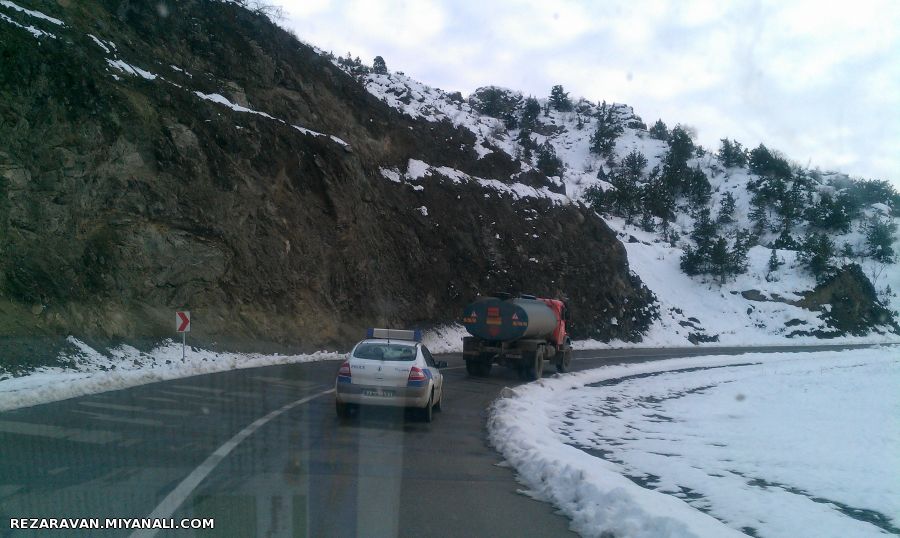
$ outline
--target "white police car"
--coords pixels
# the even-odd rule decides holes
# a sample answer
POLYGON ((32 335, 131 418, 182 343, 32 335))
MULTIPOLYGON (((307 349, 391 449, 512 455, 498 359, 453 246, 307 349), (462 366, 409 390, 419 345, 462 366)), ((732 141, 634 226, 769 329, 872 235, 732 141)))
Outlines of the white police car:
POLYGON ((369 329, 367 333, 368 338, 358 343, 338 371, 335 383, 336 410, 339 417, 348 418, 353 407, 363 405, 417 408, 426 422, 431 422, 433 410, 440 410, 443 402, 443 377, 438 369, 447 366, 446 361, 435 361, 428 349, 422 344, 420 331, 384 329, 369 329))

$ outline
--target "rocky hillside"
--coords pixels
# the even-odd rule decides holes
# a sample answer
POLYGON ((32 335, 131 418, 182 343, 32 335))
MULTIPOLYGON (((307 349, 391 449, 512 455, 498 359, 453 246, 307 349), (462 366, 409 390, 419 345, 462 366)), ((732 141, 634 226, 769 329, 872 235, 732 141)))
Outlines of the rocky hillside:
MULTIPOLYGON (((560 86, 553 87, 547 97, 526 96, 517 91, 493 86, 481 87, 468 97, 430 87, 381 65, 371 68, 350 56, 331 59, 375 96, 408 117, 434 122, 450 122, 475 134, 478 155, 496 158, 498 153, 518 161, 520 174, 550 175, 550 187, 593 209, 612 227, 627 249, 630 267, 655 294, 661 314, 643 338, 644 345, 679 345, 706 343, 741 345, 811 343, 823 338, 860 342, 897 340, 900 278, 898 230, 900 223, 900 194, 886 181, 857 180, 841 174, 798 165, 764 144, 752 149, 726 138, 718 148, 704 148, 694 143, 691 127, 665 125, 662 119, 649 125, 628 105, 597 103, 572 97, 560 86)), ((408 175, 415 176, 421 165, 410 162, 408 175)))
POLYGON ((114 0, 0 2, 0 315, 7 367, 15 367, 28 353, 16 352, 16 338, 77 336, 99 339, 151 339, 172 336, 175 308, 192 310, 194 342, 276 341, 308 348, 351 343, 366 325, 423 326, 455 320, 464 304, 481 292, 518 290, 570 299, 578 336, 633 341, 649 328, 656 311, 652 295, 629 269, 625 249, 604 221, 588 208, 560 194, 562 185, 505 150, 490 131, 469 128, 455 115, 440 118, 406 113, 374 95, 336 63, 262 17, 233 3, 203 0, 161 3, 114 0))

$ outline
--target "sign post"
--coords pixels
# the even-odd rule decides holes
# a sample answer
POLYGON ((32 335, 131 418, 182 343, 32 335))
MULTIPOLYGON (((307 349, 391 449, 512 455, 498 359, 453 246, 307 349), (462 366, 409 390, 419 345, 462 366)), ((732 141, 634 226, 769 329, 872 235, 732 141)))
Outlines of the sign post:
POLYGON ((182 333, 182 363, 185 359, 186 333, 190 331, 190 311, 176 311, 176 331, 182 333))

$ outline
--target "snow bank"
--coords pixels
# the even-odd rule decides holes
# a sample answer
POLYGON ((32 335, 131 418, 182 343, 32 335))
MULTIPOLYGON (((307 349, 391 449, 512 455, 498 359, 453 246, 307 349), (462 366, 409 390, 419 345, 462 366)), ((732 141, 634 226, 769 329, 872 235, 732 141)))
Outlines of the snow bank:
POLYGON ((553 503, 572 519, 572 528, 584 536, 599 536, 606 532, 619 536, 733 536, 740 529, 766 536, 860 536, 881 534, 879 527, 859 520, 866 509, 890 517, 900 513, 900 484, 895 471, 900 468, 900 426, 895 419, 900 408, 900 347, 890 347, 838 352, 755 354, 679 359, 650 363, 612 366, 546 379, 510 390, 494 404, 488 424, 490 441, 517 470, 520 480, 535 498, 553 503), (651 489, 642 488, 626 476, 642 479, 651 489), (596 457, 571 445, 581 446, 605 457, 596 457), (595 388, 588 385, 619 380, 595 388))
POLYGON ((70 336, 68 341, 80 350, 76 354, 60 357, 76 364, 75 368, 49 367, 40 368, 24 376, 0 380, 0 411, 36 405, 86 395, 121 389, 154 382, 230 370, 282 364, 342 359, 345 355, 334 352, 322 351, 305 355, 291 355, 217 352, 189 347, 183 363, 181 345, 170 340, 149 352, 142 352, 130 346, 123 345, 102 353, 70 336))

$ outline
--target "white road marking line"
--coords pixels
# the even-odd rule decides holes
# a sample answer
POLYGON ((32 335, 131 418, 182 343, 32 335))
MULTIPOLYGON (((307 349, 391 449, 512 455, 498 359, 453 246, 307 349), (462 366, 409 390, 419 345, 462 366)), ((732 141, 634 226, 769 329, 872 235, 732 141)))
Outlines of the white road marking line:
POLYGON ((52 425, 13 421, 0 421, 0 433, 7 433, 19 435, 26 435, 68 440, 75 442, 95 444, 105 444, 119 440, 122 436, 117 433, 103 430, 92 430, 73 428, 68 428, 52 425))
POLYGON ((148 410, 144 407, 133 406, 127 405, 115 404, 93 401, 84 401, 82 402, 78 402, 78 405, 97 408, 121 411, 138 411, 140 412, 148 410))
POLYGON ((189 385, 176 385, 172 388, 177 388, 177 389, 194 391, 208 393, 217 395, 222 393, 225 389, 212 389, 208 388, 189 385))
POLYGON ((97 420, 145 426, 160 427, 165 426, 162 421, 152 419, 123 417, 96 412, 75 410, 72 410, 71 413, 85 415, 97 420))
MULTIPOLYGON (((214 468, 232 451, 243 441, 268 422, 289 410, 317 398, 335 392, 333 388, 287 404, 254 421, 227 441, 217 449, 170 492, 148 517, 152 518, 169 518, 214 468)), ((150 538, 156 535, 159 529, 140 529, 131 534, 131 538, 150 538)))

